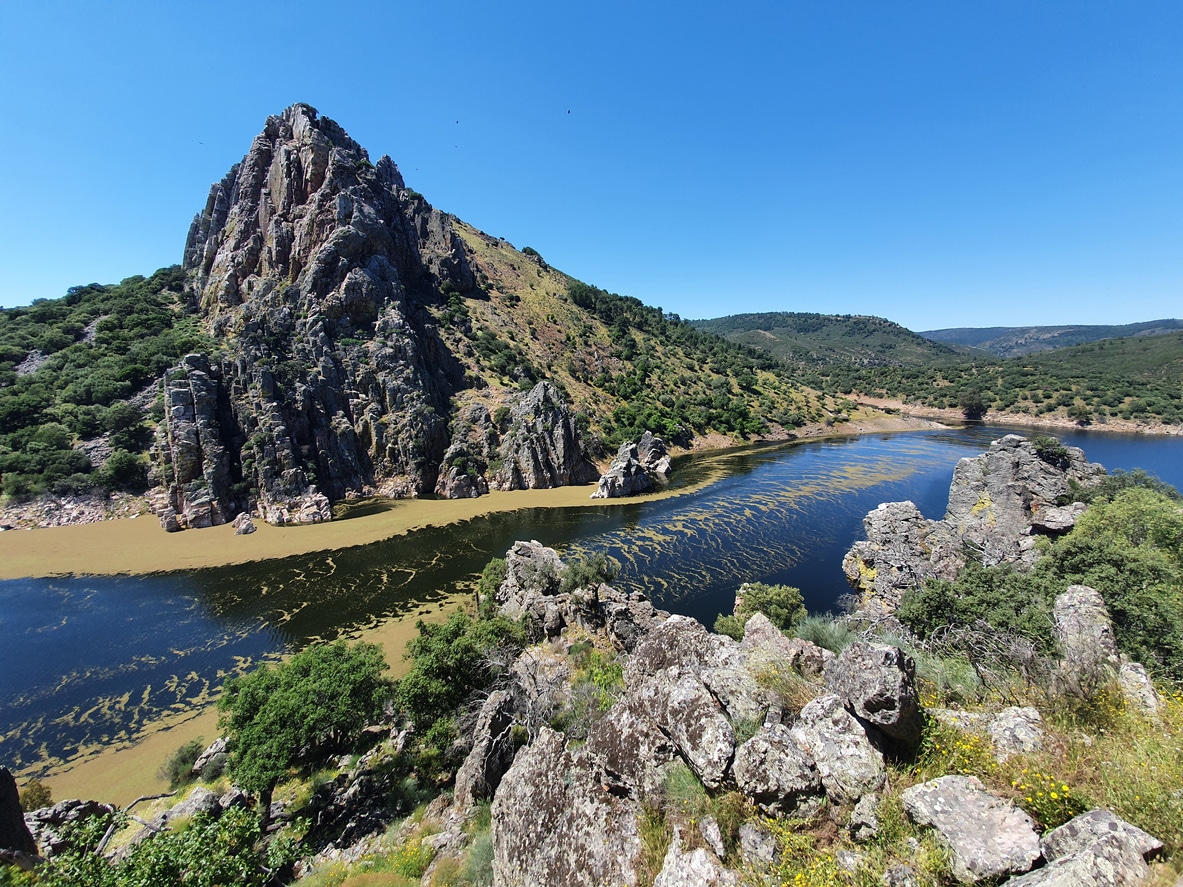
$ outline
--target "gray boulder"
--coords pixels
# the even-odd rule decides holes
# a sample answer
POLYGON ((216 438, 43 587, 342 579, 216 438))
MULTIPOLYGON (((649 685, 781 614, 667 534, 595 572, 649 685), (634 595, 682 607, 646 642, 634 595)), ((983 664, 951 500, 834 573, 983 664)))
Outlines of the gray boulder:
POLYGON ((644 466, 640 462, 636 445, 628 442, 622 445, 605 473, 599 478, 597 490, 591 494, 590 498, 618 498, 648 492, 652 487, 652 481, 644 466))
POLYGON ((1045 834, 1041 841, 1044 857, 1050 861, 1078 852, 1088 847, 1099 838, 1110 836, 1116 837, 1133 848, 1139 855, 1148 861, 1157 857, 1164 851, 1164 845, 1162 841, 1104 809, 1095 809, 1078 816, 1045 834))
POLYGON ((25 813, 24 819, 29 831, 41 850, 42 855, 48 857, 68 849, 71 845, 66 836, 71 826, 94 817, 106 817, 116 814, 116 808, 112 805, 90 800, 69 799, 61 801, 51 807, 25 813))
POLYGON ((749 668, 756 669, 787 665, 805 676, 811 676, 823 673, 827 663, 835 658, 832 652, 813 643, 799 638, 788 638, 762 613, 756 612, 746 622, 740 648, 746 658, 749 668))
POLYGON ((749 821, 744 823, 740 826, 738 836, 741 856, 745 864, 756 868, 773 864, 779 855, 776 839, 769 831, 758 824, 749 821))
POLYGON ((879 833, 879 824, 877 813, 880 798, 875 794, 867 794, 860 799, 852 811, 847 824, 847 829, 853 839, 859 842, 867 842, 873 840, 879 833))
POLYGON ((1123 696, 1129 705, 1151 718, 1157 718, 1161 700, 1144 666, 1140 663, 1123 661, 1120 667, 1118 677, 1123 696))
POLYGON ((519 541, 514 543, 506 555, 507 575, 497 591, 497 600, 505 614, 514 617, 523 614, 531 597, 552 596, 558 594, 562 578, 566 568, 556 551, 535 541, 525 542, 519 541))
POLYGON ((1017 754, 1028 754, 1041 750, 1044 733, 1041 716, 1037 709, 1029 707, 1009 707, 999 712, 989 723, 986 730, 992 743, 994 756, 1000 763, 1017 754))
POLYGON ((200 777, 207 766, 219 762, 224 764, 228 756, 228 740, 224 737, 219 737, 203 750, 196 759, 191 769, 191 776, 200 777))
POLYGON ((803 708, 797 722, 789 731, 793 741, 813 758, 827 796, 836 804, 856 803, 864 794, 877 791, 885 784, 886 771, 882 755, 873 747, 861 725, 847 710, 839 697, 831 694, 818 697, 803 708))
POLYGON ((687 852, 683 850, 680 834, 675 833, 664 860, 662 869, 653 883, 653 887, 739 887, 741 881, 738 873, 724 867, 718 858, 704 849, 700 848, 687 852))
MULTIPOLYGON (((1040 528, 1036 516, 1055 506, 1056 500, 1070 492, 1070 481, 1088 486, 1097 483, 1104 474, 1103 466, 1088 463, 1080 448, 1066 447, 1064 462, 1056 463, 1043 459, 1029 440, 1019 435, 1009 434, 991 443, 986 453, 958 461, 951 484, 948 505, 943 521, 963 543, 975 549, 980 560, 988 566, 1005 562, 1030 566, 1037 557, 1034 547, 1034 535, 1040 528)), ((1057 523, 1067 518, 1067 512, 1054 512, 1057 523)))
POLYGON ((769 813, 790 813, 796 811, 805 800, 818 798, 822 790, 821 780, 812 758, 794 742, 788 728, 779 724, 763 727, 757 734, 736 749, 732 770, 733 775, 740 790, 759 807, 769 813))
POLYGON ((459 810, 466 811, 474 807, 478 800, 492 798, 502 778, 511 765, 516 751, 512 735, 515 711, 514 696, 506 690, 495 690, 484 701, 472 733, 473 745, 455 777, 454 804, 459 810))
POLYGON ((919 741, 922 727, 918 693, 915 682, 915 664, 911 657, 897 647, 858 641, 847 647, 837 658, 826 665, 825 676, 827 689, 842 700, 847 709, 863 722, 871 725, 906 751, 915 748, 919 741))
POLYGON ((710 790, 719 788, 725 777, 735 751, 735 737, 733 728, 720 703, 696 674, 673 667, 648 677, 635 689, 629 688, 629 695, 647 710, 651 719, 677 748, 680 755, 710 790))
POLYGON ((605 790, 605 784, 590 759, 580 751, 567 752, 562 735, 544 727, 534 744, 519 752, 497 791, 492 807, 493 878, 495 885, 535 884, 556 887, 595 887, 606 884, 636 884, 636 865, 641 850, 638 803, 605 790))
POLYGON ((1100 593, 1085 585, 1072 585, 1057 597, 1053 605, 1053 615, 1062 656, 1058 676, 1060 683, 1068 690, 1085 689, 1104 682, 1117 674, 1120 667, 1120 660, 1113 627, 1108 610, 1100 593))
POLYGON ((612 783, 622 786, 634 797, 652 796, 661 789, 663 767, 677 757, 677 748, 649 716, 649 709, 643 702, 627 695, 615 703, 606 714, 589 728, 585 749, 588 754, 593 757, 612 783))
POLYGON ((1145 881, 1149 873, 1149 867, 1133 845, 1115 835, 1104 835, 1085 847, 1050 861, 1048 865, 1031 873, 1010 879, 1006 883, 1015 887, 1136 887, 1145 881))
POLYGON ((985 565, 1011 563, 1026 569, 1038 559, 1034 541, 1039 534, 1060 535, 1072 526, 1082 510, 1077 506, 1056 507, 1057 498, 1068 493, 1073 482, 1086 486, 1096 485, 1104 475, 1104 467, 1087 462, 1079 448, 1068 447, 1063 462, 1044 461, 1026 438, 1011 434, 993 442, 985 454, 960 460, 955 469, 945 514, 941 521, 927 521, 912 502, 884 503, 865 517, 866 541, 857 541, 844 558, 843 571, 859 597, 859 609, 874 615, 894 613, 904 593, 930 578, 953 579, 965 563, 966 552, 985 565))
POLYGON ((671 469, 671 460, 668 454, 664 440, 648 431, 645 431, 637 444, 638 459, 646 471, 661 477, 667 476, 671 469))
POLYGON ((953 875, 963 883, 975 883, 985 879, 1003 877, 1028 871, 1041 856, 1040 842, 1031 818, 1012 804, 987 792, 976 777, 944 776, 905 790, 901 795, 905 811, 914 822, 933 827, 951 851, 953 875))
POLYGON ((231 522, 235 530, 235 535, 248 535, 256 532, 256 528, 250 516, 246 512, 242 512, 231 522))

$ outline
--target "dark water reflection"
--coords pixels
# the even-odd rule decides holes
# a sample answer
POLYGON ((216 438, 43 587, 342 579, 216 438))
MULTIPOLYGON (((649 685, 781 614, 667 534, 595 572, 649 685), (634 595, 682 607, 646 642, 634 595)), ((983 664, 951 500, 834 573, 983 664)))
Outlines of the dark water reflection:
MULTIPOLYGON (((736 587, 743 581, 781 582, 801 587, 811 611, 828 610, 847 589, 839 567, 844 552, 861 533, 862 516, 880 502, 911 498, 930 518, 942 515, 952 470, 958 458, 979 452, 1003 432, 996 428, 974 428, 820 441, 781 448, 683 460, 678 472, 683 484, 708 474, 721 478, 701 490, 649 503, 570 509, 532 509, 492 515, 453 526, 425 530, 373 545, 270 562, 158 576, 3 581, 0 589, 0 764, 19 768, 41 759, 70 756, 80 746, 128 739, 162 713, 201 702, 229 674, 241 672, 253 662, 320 638, 331 638, 411 613, 470 585, 483 566, 518 539, 536 539, 567 554, 605 553, 620 566, 619 587, 645 590, 657 605, 711 623, 717 613, 730 610, 736 587)), ((1110 468, 1144 467, 1176 485, 1183 483, 1183 439, 1077 434, 1059 436, 1110 468)))

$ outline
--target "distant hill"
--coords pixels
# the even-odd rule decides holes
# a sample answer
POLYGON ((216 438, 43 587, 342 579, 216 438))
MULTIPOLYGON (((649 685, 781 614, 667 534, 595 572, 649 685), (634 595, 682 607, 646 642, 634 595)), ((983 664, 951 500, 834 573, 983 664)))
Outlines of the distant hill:
POLYGON ((690 321, 696 328, 721 336, 731 341, 764 350, 789 363, 811 367, 847 364, 858 366, 923 366, 959 361, 966 349, 934 342, 897 324, 879 317, 787 312, 771 312, 732 315, 715 319, 690 321))
POLYGON ((853 392, 939 408, 957 408, 967 399, 978 398, 988 411, 1072 419, 1082 424, 1102 423, 1114 418, 1143 423, 1183 424, 1183 330, 1159 335, 1106 339, 1040 354, 1003 358, 993 356, 944 366, 914 367, 857 367, 837 365, 817 372, 824 377, 814 382, 820 389, 845 394, 853 392))
POLYGON ((935 342, 952 346, 961 345, 983 350, 1002 357, 1007 357, 1044 352, 1107 339, 1140 336, 1151 336, 1183 330, 1183 321, 1176 319, 1161 319, 1124 325, 1082 325, 970 328, 954 328, 924 331, 918 335, 935 342))

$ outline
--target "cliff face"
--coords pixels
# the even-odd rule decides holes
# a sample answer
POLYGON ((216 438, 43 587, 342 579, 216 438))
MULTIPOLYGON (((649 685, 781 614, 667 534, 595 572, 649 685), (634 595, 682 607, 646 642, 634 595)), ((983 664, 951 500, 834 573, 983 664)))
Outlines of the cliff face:
MULTIPOLYGON (((410 496, 439 491, 446 495, 475 495, 486 489, 480 476, 461 484, 440 469, 450 442, 454 395, 474 382, 441 337, 431 311, 452 296, 473 293, 476 280, 464 247, 449 218, 406 187, 396 165, 385 155, 375 165, 341 127, 306 105, 295 105, 268 121, 244 159, 213 187, 186 240, 184 263, 190 294, 209 332, 226 347, 217 355, 190 355, 166 377, 166 414, 157 448, 159 470, 180 527, 218 524, 251 507, 274 524, 328 519, 328 502, 367 493, 410 496)), ((587 479, 586 459, 562 398, 554 406, 563 416, 548 427, 571 429, 539 447, 552 458, 492 480, 499 487, 547 486, 587 479)), ((494 428, 491 444, 501 444, 494 428)))

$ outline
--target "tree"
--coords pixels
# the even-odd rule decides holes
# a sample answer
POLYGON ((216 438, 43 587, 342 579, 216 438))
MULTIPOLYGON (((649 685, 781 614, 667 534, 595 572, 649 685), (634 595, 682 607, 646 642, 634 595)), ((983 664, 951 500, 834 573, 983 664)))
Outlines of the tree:
POLYGON ((380 646, 363 642, 352 646, 340 642, 310 646, 286 662, 273 667, 265 665, 245 676, 228 680, 218 707, 223 713, 220 723, 229 740, 231 772, 236 783, 246 790, 259 795, 265 821, 273 789, 286 772, 303 757, 342 746, 356 739, 367 724, 381 717, 383 704, 390 694, 391 683, 384 676, 387 667, 380 646))
POLYGON ((980 390, 971 387, 962 393, 959 400, 959 405, 966 419, 974 421, 982 419, 988 411, 980 390))

